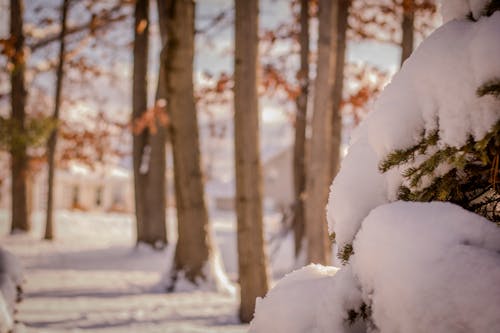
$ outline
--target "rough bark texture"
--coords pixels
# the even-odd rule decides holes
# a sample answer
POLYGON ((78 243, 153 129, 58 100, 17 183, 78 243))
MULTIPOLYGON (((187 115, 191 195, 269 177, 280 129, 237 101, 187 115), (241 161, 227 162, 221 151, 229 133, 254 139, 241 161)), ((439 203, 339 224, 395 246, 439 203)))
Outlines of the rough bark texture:
POLYGON ((414 45, 414 0, 403 0, 403 11, 402 32, 402 36, 401 47, 402 51, 401 56, 401 66, 405 60, 410 56, 413 51, 414 45))
POLYGON ((332 87, 336 60, 335 56, 337 37, 337 3, 329 0, 319 0, 319 29, 317 73, 315 83, 315 89, 310 150, 306 180, 306 199, 305 212, 306 220, 307 262, 323 264, 330 264, 330 248, 326 220, 325 207, 327 202, 328 192, 330 182, 332 134, 332 87))
POLYGON ((236 0, 235 13, 235 72, 234 105, 235 118, 234 123, 235 151, 236 184, 237 238, 238 242, 239 276, 241 301, 239 314, 241 322, 250 322, 253 316, 256 297, 263 297, 268 289, 267 261, 264 247, 262 205, 262 181, 259 146, 259 114, 257 88, 258 48, 258 0, 236 0))
MULTIPOLYGON (((45 228, 44 239, 51 240, 54 238, 53 218, 53 192, 55 161, 55 154, 57 142, 57 126, 52 132, 48 140, 47 147, 48 173, 48 184, 46 216, 46 224, 45 228)), ((59 118, 61 102, 62 84, 64 73, 65 41, 67 27, 66 23, 69 4, 69 0, 63 0, 61 11, 61 29, 59 47, 58 66, 56 72, 56 82, 53 118, 56 122, 59 118)))
POLYGON ((194 97, 193 82, 194 32, 194 2, 190 0, 170 0, 168 6, 168 37, 166 57, 164 64, 167 89, 167 98, 170 117, 170 137, 172 144, 174 163, 175 187, 178 227, 178 239, 176 247, 172 277, 174 283, 179 273, 182 272, 186 278, 195 283, 205 278, 203 269, 209 259, 211 249, 208 228, 208 215, 204 197, 204 188, 201 167, 197 116, 194 97))
POLYGON ((332 145, 330 177, 330 183, 336 175, 339 169, 341 159, 342 121, 341 106, 343 91, 346 44, 346 34, 348 22, 348 17, 351 0, 338 0, 337 36, 335 73, 332 94, 333 115, 332 116, 332 145))
MULTIPOLYGON (((11 87, 11 105, 12 111, 11 116, 18 128, 18 133, 23 133, 25 130, 25 107, 27 94, 25 84, 25 66, 26 62, 24 50, 25 38, 23 32, 23 17, 24 5, 22 0, 10 0, 11 15, 10 20, 10 33, 14 43, 14 52, 10 59, 14 66, 10 73, 11 87)), ((29 169, 26 143, 21 140, 17 140, 16 144, 11 149, 12 193, 12 214, 11 233, 17 230, 24 231, 29 231, 31 227, 30 218, 28 211, 27 186, 29 169)))
POLYGON ((309 0, 301 0, 299 44, 300 46, 300 69, 298 74, 300 87, 300 93, 296 101, 297 110, 295 124, 294 161, 293 166, 294 170, 294 190, 295 192, 293 224, 295 249, 295 257, 297 258, 301 252, 305 229, 304 208, 304 198, 306 175, 306 138, 307 116, 307 110, 309 87, 309 0))
MULTIPOLYGON (((163 248, 167 242, 166 227, 166 190, 165 167, 165 141, 166 131, 165 127, 158 123, 156 132, 152 132, 147 128, 133 137, 133 157, 134 179, 137 231, 137 242, 149 244, 156 248, 163 248)), ((149 33, 149 0, 137 0, 135 9, 134 42, 133 99, 133 120, 140 118, 147 109, 147 85, 148 63, 149 33)))

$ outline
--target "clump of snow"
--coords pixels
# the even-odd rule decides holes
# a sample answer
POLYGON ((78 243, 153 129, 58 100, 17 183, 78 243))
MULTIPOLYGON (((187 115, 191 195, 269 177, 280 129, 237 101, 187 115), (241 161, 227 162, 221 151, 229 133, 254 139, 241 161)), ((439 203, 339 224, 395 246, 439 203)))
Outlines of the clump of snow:
POLYGON ((500 236, 500 229, 486 219, 450 203, 433 202, 427 203, 396 202, 374 209, 364 221, 354 243, 355 253, 351 260, 354 272, 360 281, 365 299, 369 299, 372 305, 372 319, 379 332, 500 332, 500 236))
POLYGON ((285 276, 263 299, 257 298, 255 317, 250 326, 249 333, 263 333, 267 332, 284 333, 325 332, 341 332, 352 333, 365 332, 366 328, 361 321, 351 326, 347 320, 347 314, 349 309, 357 308, 362 304, 361 291, 350 269, 346 268, 339 271, 337 268, 311 264, 285 276))
POLYGON ((462 19, 466 17, 471 14, 474 19, 478 19, 480 16, 485 6, 490 0, 442 0, 442 4, 441 11, 443 17, 443 21, 447 22, 454 19, 462 19))
POLYGON ((12 313, 10 311, 6 301, 5 300, 2 294, 0 292, 0 333, 6 333, 10 332, 13 328, 14 322, 12 317, 12 313))
POLYGON ((0 273, 4 273, 8 275, 15 285, 20 286, 23 282, 23 270, 22 266, 17 258, 7 250, 0 248, 0 273))
MULTIPOLYGON (((437 30, 419 46, 386 88, 375 105, 374 110, 365 120, 353 136, 350 149, 331 188, 328 207, 329 230, 336 233, 336 239, 340 247, 353 241, 364 217, 374 208, 381 204, 396 200, 398 187, 405 181, 397 168, 381 175, 377 165, 392 151, 411 147, 420 141, 422 134, 438 129, 440 138, 439 146, 462 146, 471 135, 476 139, 482 138, 500 117, 498 110, 500 102, 490 96, 480 97, 476 95, 477 88, 493 78, 500 77, 500 64, 494 54, 500 54, 500 11, 488 17, 480 17, 477 22, 464 18, 449 22, 437 30)), ((444 9, 456 8, 450 3, 456 3, 457 8, 465 3, 475 8, 483 7, 477 0, 469 2, 453 0, 446 3, 444 9)))
POLYGON ((256 304, 255 317, 251 324, 249 332, 253 333, 262 332, 286 332, 291 333, 314 332, 318 331, 316 316, 319 312, 323 313, 318 300, 322 298, 329 285, 333 283, 335 274, 338 270, 332 267, 328 267, 312 264, 287 275, 272 289, 268 293, 263 299, 258 298, 256 304))
MULTIPOLYGON (((330 193, 329 202, 327 206, 327 218, 329 222, 329 233, 336 232, 336 240, 337 244, 345 244, 351 242, 355 234, 359 228, 363 220, 373 208, 388 201, 385 189, 385 185, 384 178, 377 169, 378 161, 378 157, 368 143, 365 136, 351 146, 345 159, 343 160, 340 174, 336 177, 330 189, 330 193), (335 227, 333 221, 338 221, 335 227), (362 193, 362 201, 359 196, 362 193)), ((359 131, 353 134, 353 140, 358 140, 355 136, 359 131)))
POLYGON ((10 332, 13 328, 13 316, 16 302, 20 296, 18 293, 20 290, 23 280, 23 270, 20 263, 14 255, 0 247, 0 333, 5 333, 10 332))

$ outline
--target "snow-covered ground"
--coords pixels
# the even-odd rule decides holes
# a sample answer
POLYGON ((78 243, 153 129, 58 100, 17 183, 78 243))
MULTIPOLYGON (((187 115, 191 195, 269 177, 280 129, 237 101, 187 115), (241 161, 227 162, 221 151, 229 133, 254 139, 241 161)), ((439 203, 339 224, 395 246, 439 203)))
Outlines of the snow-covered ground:
MULTIPOLYGON (((16 332, 78 332, 82 331, 103 332, 247 332, 248 326, 239 324, 237 317, 238 297, 205 291, 180 292, 169 294, 161 292, 157 285, 169 264, 170 248, 159 252, 146 248, 134 246, 134 228, 131 215, 84 213, 61 211, 56 213, 57 241, 52 243, 40 240, 42 213, 34 213, 34 229, 31 235, 8 235, 8 214, 4 210, 0 214, 0 244, 20 258, 26 270, 25 297, 18 306, 16 332)), ((219 214, 212 218, 217 243, 230 278, 234 281, 237 277, 235 229, 233 214, 219 214)), ((273 266, 274 276, 278 277, 292 269, 291 254, 291 243, 287 240, 276 253, 273 266)), ((269 232, 279 226, 279 216, 267 213, 269 232)), ((174 236, 174 231, 170 227, 170 236, 174 236)))

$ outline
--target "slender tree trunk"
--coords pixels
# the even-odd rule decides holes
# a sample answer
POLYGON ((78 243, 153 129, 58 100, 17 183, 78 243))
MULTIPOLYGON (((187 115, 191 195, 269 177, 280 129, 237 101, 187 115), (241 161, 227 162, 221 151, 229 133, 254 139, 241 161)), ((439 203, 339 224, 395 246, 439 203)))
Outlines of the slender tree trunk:
MULTIPOLYGON (((18 127, 18 133, 25 133, 25 108, 26 100, 25 73, 26 55, 24 51, 25 41, 23 30, 23 18, 24 4, 22 0, 10 0, 11 15, 10 20, 10 33, 14 43, 14 52, 10 59, 11 62, 14 66, 10 73, 11 87, 11 102, 12 112, 11 116, 14 121, 14 126, 18 127)), ((11 231, 29 231, 31 227, 30 218, 28 214, 27 185, 29 168, 27 150, 26 144, 21 140, 14 140, 16 141, 11 148, 12 194, 12 216, 11 231)))
POLYGON ((332 149, 331 158, 330 183, 336 175, 340 167, 341 155, 342 133, 342 120, 341 107, 343 91, 344 79, 345 56, 346 50, 346 36, 348 21, 349 9, 351 0, 339 0, 338 3, 337 35, 336 56, 335 73, 332 94, 333 113, 332 118, 332 149))
POLYGON ((267 264, 263 231, 262 198, 262 176, 260 160, 259 123, 259 111, 257 89, 258 51, 258 0, 236 0, 235 13, 235 68, 234 107, 235 116, 234 123, 235 149, 237 229, 240 293, 241 299, 239 315, 241 322, 251 322, 255 308, 256 297, 263 297, 268 289, 268 283, 267 264))
MULTIPOLYGON (((146 145, 150 147, 150 152, 149 165, 144 176, 146 184, 145 187, 145 197, 143 201, 144 210, 143 223, 145 231, 142 241, 155 247, 162 248, 168 242, 167 238, 166 221, 166 203, 167 199, 166 186, 166 153, 167 127, 157 119, 156 122, 157 132, 146 131, 146 145)), ((157 5, 162 47, 166 46, 167 36, 166 24, 167 20, 166 0, 158 0, 157 5)), ((164 63, 163 64, 164 51, 160 56, 160 65, 155 101, 166 100, 166 91, 164 63)))
POLYGON ((401 66, 406 59, 410 56, 413 51, 414 45, 414 0, 403 0, 403 11, 402 32, 402 36, 401 47, 402 51, 401 58, 401 66))
MULTIPOLYGON (((134 135, 133 141, 134 181, 137 229, 137 243, 150 244, 153 248, 162 249, 167 243, 166 220, 166 189, 165 166, 165 144, 166 130, 165 125, 157 121, 156 125, 157 131, 152 131, 147 128, 140 133, 134 135)), ((149 0, 137 0, 135 11, 135 21, 133 95, 133 121, 141 118, 147 110, 147 85, 148 63, 149 33, 149 0)), ((157 89, 157 99, 164 98, 164 86, 160 77, 157 89)))
MULTIPOLYGON (((57 126, 50 135, 47 146, 48 172, 48 188, 47 197, 46 220, 44 239, 51 240, 54 238, 53 218, 53 202, 55 158, 55 154, 57 142, 57 126)), ((54 121, 58 121, 59 117, 61 101, 62 83, 64 75, 65 40, 66 32, 67 28, 66 23, 69 4, 69 0, 63 0, 61 11, 61 25, 60 44, 58 65, 56 73, 56 86, 53 117, 54 121)))
POLYGON ((193 78, 194 43, 194 21, 195 9, 193 0, 170 0, 168 8, 168 38, 166 56, 164 60, 167 91, 167 98, 170 117, 170 136, 173 150, 178 229, 178 238, 175 253, 171 289, 173 289, 176 280, 181 272, 189 280, 194 283, 207 278, 204 274, 204 267, 208 263, 211 253, 211 248, 207 210, 204 198, 204 188, 201 167, 197 116, 194 97, 193 78))
POLYGON ((298 75, 300 87, 300 93, 296 101, 297 110, 295 124, 294 163, 294 190, 295 192, 293 225, 295 246, 295 257, 297 258, 301 252, 305 229, 304 208, 304 197, 306 177, 306 138, 307 116, 307 110, 309 86, 309 0, 301 0, 300 17, 300 31, 299 35, 300 55, 300 69, 298 75))
POLYGON ((325 208, 327 201, 330 180, 332 140, 332 90, 336 59, 335 55, 337 39, 337 18, 338 2, 329 0, 319 0, 319 28, 317 73, 315 83, 315 89, 312 125, 312 133, 308 166, 308 172, 306 178, 306 202, 305 206, 306 226, 306 235, 308 250, 308 262, 323 264, 330 264, 330 248, 326 223, 325 208))
MULTIPOLYGON (((156 248, 163 248, 167 242, 166 231, 166 219, 165 210, 166 206, 165 165, 165 129, 163 125, 158 123, 158 131, 152 133, 149 129, 145 129, 140 133, 133 136, 133 157, 135 197, 137 229, 137 243, 144 243, 149 244, 156 248)), ((147 109, 147 85, 148 63, 149 33, 149 0, 137 0, 135 9, 134 44, 133 97, 133 121, 141 117, 147 109)))

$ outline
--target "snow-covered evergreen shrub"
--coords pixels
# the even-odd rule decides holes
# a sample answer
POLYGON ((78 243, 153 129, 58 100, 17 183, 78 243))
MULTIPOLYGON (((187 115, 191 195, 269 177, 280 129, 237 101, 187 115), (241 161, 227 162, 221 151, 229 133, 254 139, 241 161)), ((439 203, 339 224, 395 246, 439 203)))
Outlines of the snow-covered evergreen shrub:
MULTIPOLYGON (((353 134, 349 151, 331 188, 327 213, 330 232, 334 235, 345 265, 333 275, 324 278, 329 285, 322 287, 301 279, 301 283, 277 283, 278 292, 271 292, 258 304, 251 332, 285 332, 291 327, 297 327, 293 332, 500 332, 500 286, 494 282, 500 280, 500 228, 490 221, 497 221, 500 138, 500 103, 498 88, 500 73, 500 0, 443 0, 442 10, 445 23, 419 46, 380 96, 374 110, 353 134), (315 312, 316 316, 307 315, 304 311, 315 312), (425 202, 400 202, 400 199, 425 202), (285 297, 294 294, 305 297, 285 297), (303 299, 308 307, 300 306, 303 299), (451 202, 426 202, 436 200, 451 202)), ((291 274, 303 275, 303 270, 291 274)))

